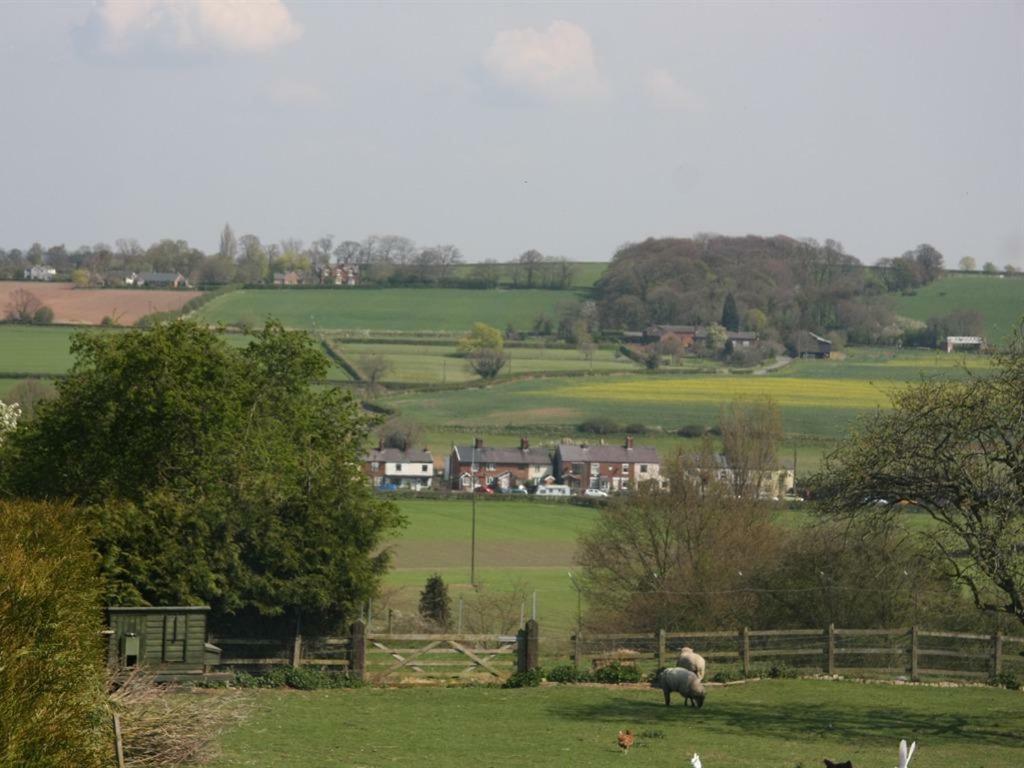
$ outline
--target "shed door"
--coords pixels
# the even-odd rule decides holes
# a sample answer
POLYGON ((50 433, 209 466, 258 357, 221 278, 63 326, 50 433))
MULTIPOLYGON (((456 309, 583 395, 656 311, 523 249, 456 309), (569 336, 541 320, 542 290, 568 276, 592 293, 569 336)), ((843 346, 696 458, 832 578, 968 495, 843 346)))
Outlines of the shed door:
POLYGON ((163 622, 163 650, 162 661, 172 663, 183 663, 186 658, 186 630, 187 614, 165 614, 163 622))

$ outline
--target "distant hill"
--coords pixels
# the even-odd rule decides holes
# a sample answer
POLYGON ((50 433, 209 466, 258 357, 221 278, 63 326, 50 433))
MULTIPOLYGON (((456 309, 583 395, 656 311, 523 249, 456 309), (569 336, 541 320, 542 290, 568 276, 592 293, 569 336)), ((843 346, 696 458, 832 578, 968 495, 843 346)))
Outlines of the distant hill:
POLYGON ((924 322, 932 318, 942 316, 958 310, 977 310, 984 316, 987 337, 990 342, 1000 343, 1004 341, 1014 326, 1024 313, 1024 277, 993 275, 965 274, 947 274, 929 285, 919 288, 911 295, 897 295, 894 300, 895 311, 900 315, 924 322))

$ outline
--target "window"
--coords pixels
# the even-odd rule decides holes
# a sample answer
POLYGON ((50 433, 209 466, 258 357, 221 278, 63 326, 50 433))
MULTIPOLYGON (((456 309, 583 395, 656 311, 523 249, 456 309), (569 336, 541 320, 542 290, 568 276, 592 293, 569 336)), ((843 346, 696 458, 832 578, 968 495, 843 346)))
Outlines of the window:
POLYGON ((397 463, 396 466, 396 472, 401 472, 403 467, 404 466, 400 463, 397 463))
POLYGON ((579 475, 583 473, 583 463, 572 463, 572 474, 579 475))
POLYGON ((590 465, 590 474, 593 476, 598 476, 600 473, 600 464, 592 462, 590 465))
POLYGON ((421 467, 421 471, 423 472, 427 472, 428 470, 428 465, 426 464, 422 464, 421 467))
POLYGON ((639 468, 640 473, 647 473, 648 471, 648 465, 644 464, 641 464, 639 468))
POLYGON ((495 469, 495 464, 493 463, 488 463, 485 468, 489 471, 494 471, 495 469))
POLYGON ((371 462, 371 471, 379 471, 379 462, 371 462))
POLYGON ((629 464, 627 463, 622 463, 621 468, 621 472, 623 475, 627 475, 629 471, 629 464))

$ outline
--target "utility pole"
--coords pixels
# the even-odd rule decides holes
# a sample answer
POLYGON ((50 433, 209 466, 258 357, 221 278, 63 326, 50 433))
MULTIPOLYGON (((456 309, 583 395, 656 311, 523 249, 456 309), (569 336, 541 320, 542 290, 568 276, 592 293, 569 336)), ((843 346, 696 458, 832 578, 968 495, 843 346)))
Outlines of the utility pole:
POLYGON ((476 440, 474 436, 474 442, 472 450, 471 465, 471 504, 472 512, 471 535, 471 576, 470 580, 472 585, 476 587, 475 568, 475 552, 476 530, 476 495, 477 467, 475 454, 476 448, 476 440))

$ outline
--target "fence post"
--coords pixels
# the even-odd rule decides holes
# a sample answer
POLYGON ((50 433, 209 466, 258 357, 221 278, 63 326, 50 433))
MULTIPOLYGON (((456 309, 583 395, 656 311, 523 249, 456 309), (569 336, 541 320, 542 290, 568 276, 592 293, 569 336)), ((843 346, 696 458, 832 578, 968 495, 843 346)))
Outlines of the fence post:
POLYGON ((666 633, 664 629, 659 629, 657 633, 658 653, 658 665, 660 669, 666 666, 666 633))
POLYGON ((918 653, 918 627, 914 624, 911 628, 911 650, 910 673, 911 680, 915 681, 919 678, 918 669, 919 664, 918 653))
POLYGON ((365 676, 366 656, 366 624, 361 619, 352 623, 350 627, 349 648, 349 673, 352 678, 358 680, 364 680, 365 676))
POLYGON ((531 619, 525 622, 525 626, 517 631, 517 672, 524 673, 539 667, 539 626, 536 620, 531 619))
POLYGON ((750 674, 750 653, 749 628, 745 626, 741 630, 741 647, 743 674, 747 678, 750 674))
POLYGON ((829 676, 835 676, 835 630, 834 623, 829 623, 827 631, 827 654, 826 671, 829 676))
POLYGON ((998 676, 1002 670, 1002 651, 1003 637, 1001 631, 996 631, 993 636, 992 665, 992 673, 993 677, 998 676))
POLYGON ((387 616, 388 616, 387 621, 387 634, 392 634, 393 628, 393 609, 389 608, 387 616))
POLYGON ((302 664, 302 636, 300 633, 296 633, 293 640, 293 644, 291 656, 291 667, 296 668, 302 664))

